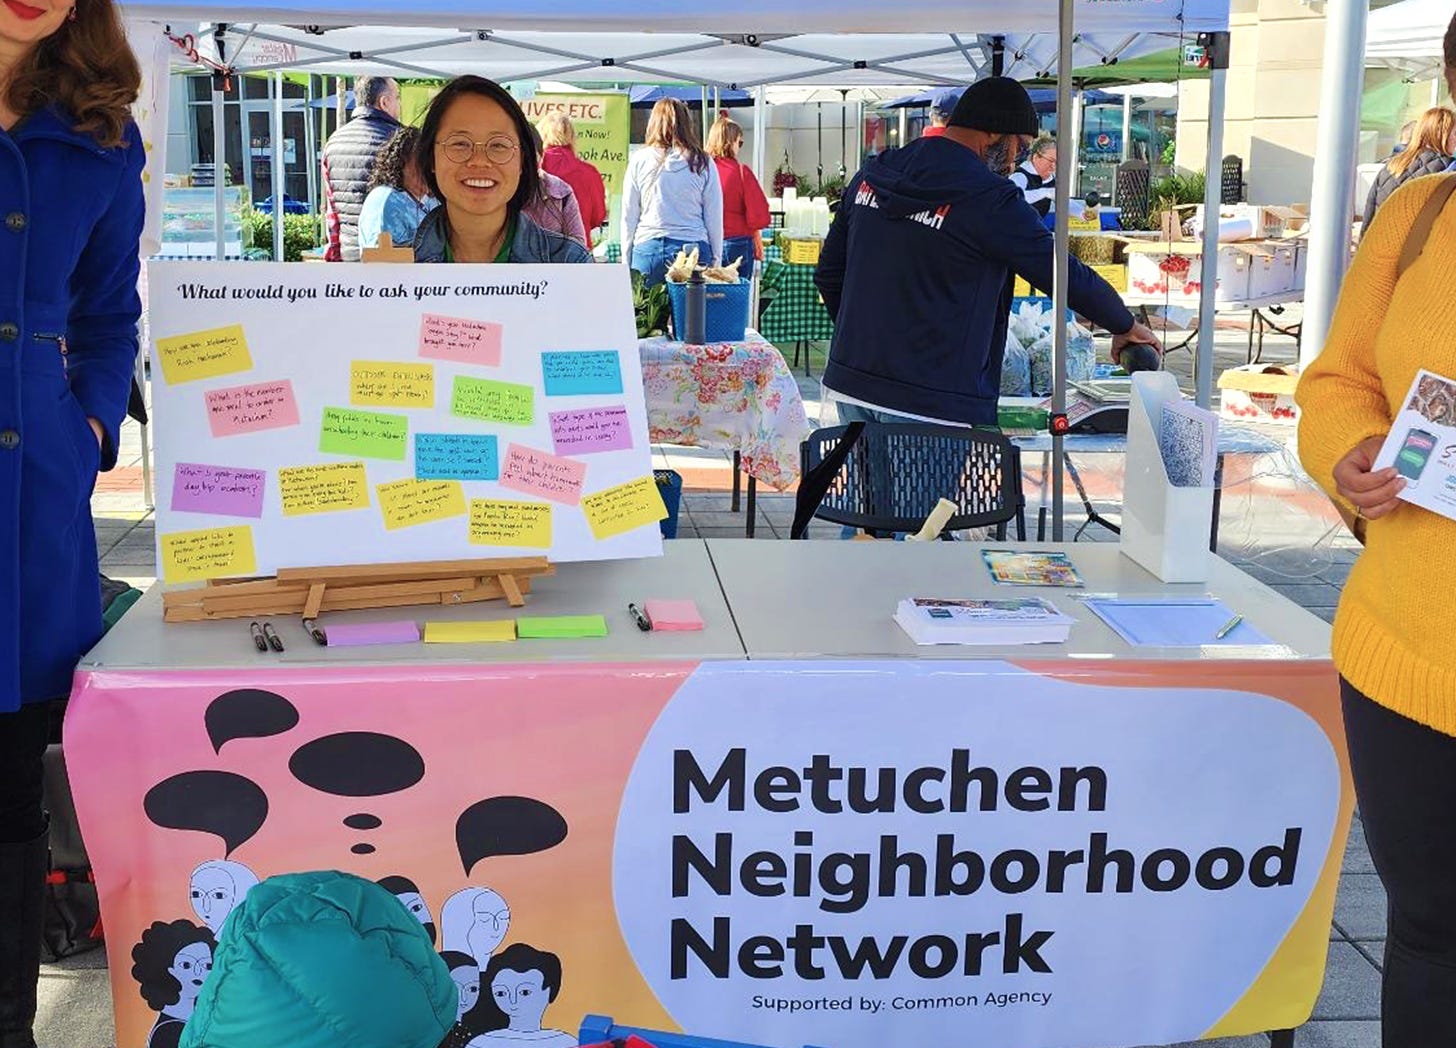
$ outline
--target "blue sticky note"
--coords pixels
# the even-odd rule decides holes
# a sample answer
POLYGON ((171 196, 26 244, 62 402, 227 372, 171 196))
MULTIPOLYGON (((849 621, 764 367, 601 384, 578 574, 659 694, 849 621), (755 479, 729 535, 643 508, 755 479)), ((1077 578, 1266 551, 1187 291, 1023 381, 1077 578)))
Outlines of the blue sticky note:
POLYGON ((415 478, 421 480, 497 480, 499 475, 497 438, 493 435, 450 433, 417 433, 415 441, 415 478))
POLYGON ((623 392, 619 355, 616 351, 563 351, 542 353, 542 361, 545 395, 552 396, 619 394, 623 392))

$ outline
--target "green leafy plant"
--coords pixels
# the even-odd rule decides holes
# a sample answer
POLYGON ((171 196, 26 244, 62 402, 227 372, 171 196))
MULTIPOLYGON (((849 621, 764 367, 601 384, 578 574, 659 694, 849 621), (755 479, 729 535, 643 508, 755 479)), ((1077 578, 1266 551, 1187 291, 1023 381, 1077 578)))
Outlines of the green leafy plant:
POLYGON ((1165 166, 1173 166, 1176 161, 1176 140, 1169 140, 1165 145, 1161 155, 1161 163, 1165 166))
POLYGON ((631 276, 634 308, 636 319, 638 338, 665 334, 671 311, 671 306, 666 285, 648 287, 643 274, 633 269, 631 276))
MULTIPOLYGON (((321 242, 318 216, 311 214, 298 215, 284 214, 284 261, 296 262, 302 260, 302 252, 318 247, 321 242)), ((250 210, 244 217, 245 231, 250 234, 253 247, 262 251, 271 259, 273 242, 273 219, 271 214, 250 210)))
POLYGON ((846 186, 846 178, 837 176, 825 180, 812 195, 825 197, 831 203, 840 199, 846 186))
POLYGON ((1197 204, 1204 202, 1206 187, 1206 176, 1203 171, 1188 173, 1176 173, 1157 180, 1152 184, 1150 195, 1152 203, 1149 218, 1153 228, 1159 228, 1162 213, 1184 205, 1197 204))

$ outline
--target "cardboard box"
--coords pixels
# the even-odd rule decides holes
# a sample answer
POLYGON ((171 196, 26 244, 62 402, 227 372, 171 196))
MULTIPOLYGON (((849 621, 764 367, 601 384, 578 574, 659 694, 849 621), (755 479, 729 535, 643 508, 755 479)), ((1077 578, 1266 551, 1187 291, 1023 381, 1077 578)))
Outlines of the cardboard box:
MULTIPOLYGON (((1251 235, 1248 239, 1276 239, 1290 236, 1305 229, 1308 223, 1307 212, 1302 213, 1295 207, 1260 205, 1242 203, 1222 206, 1218 212, 1221 226, 1237 223, 1247 223, 1251 235)), ((1197 205, 1194 224, 1196 230, 1203 229, 1203 206, 1197 205)))
POLYGON ((1296 252, 1292 244, 1271 247, 1267 254, 1251 258, 1249 296, 1250 301, 1287 296, 1294 289, 1296 269, 1296 252))
POLYGON ((1254 364, 1229 369, 1223 372, 1218 381, 1221 397, 1220 416, 1240 421, 1293 425, 1299 420, 1299 409, 1293 397, 1299 381, 1298 367, 1254 364))
MULTIPOLYGON (((1176 242, 1132 242, 1127 245, 1129 291, 1134 294, 1183 298, 1198 298, 1202 285, 1202 244, 1191 241, 1176 242)), ((1249 297, 1251 260, 1266 253, 1264 246, 1252 243, 1224 244, 1219 251, 1216 302, 1241 302, 1249 297)))

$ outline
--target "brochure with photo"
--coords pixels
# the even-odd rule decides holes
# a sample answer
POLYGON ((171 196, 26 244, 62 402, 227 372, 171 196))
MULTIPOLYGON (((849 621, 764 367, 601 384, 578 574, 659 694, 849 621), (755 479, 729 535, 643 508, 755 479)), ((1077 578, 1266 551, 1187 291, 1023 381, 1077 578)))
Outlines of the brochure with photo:
POLYGON ((1456 520, 1456 382, 1428 371, 1419 371, 1374 465, 1377 470, 1393 466, 1407 484, 1399 496, 1402 500, 1456 520))

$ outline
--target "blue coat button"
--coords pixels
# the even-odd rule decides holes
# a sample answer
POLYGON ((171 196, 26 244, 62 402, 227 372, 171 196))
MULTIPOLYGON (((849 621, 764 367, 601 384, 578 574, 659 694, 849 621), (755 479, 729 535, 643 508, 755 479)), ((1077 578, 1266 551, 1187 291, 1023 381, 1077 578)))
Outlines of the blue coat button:
POLYGON ((26 229, 27 221, 25 214, 21 212, 13 212, 6 216, 5 222, 7 229, 14 233, 21 233, 26 229))
POLYGON ((0 341, 15 341, 19 336, 19 328, 15 323, 6 323, 0 324, 0 341))
POLYGON ((9 450, 13 450, 20 445, 20 435, 14 429, 7 429, 0 432, 0 449, 9 450))

